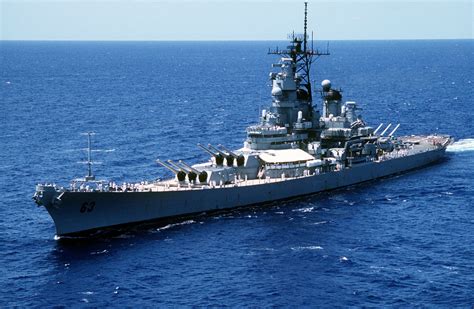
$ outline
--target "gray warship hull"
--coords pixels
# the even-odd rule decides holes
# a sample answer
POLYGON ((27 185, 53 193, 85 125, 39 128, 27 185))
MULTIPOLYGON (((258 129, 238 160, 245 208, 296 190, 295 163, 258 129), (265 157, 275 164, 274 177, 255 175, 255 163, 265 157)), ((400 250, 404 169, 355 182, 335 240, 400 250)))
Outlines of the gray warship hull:
POLYGON ((341 89, 335 88, 329 80, 322 80, 320 90, 314 91, 310 76, 312 63, 321 56, 330 54, 313 48, 313 42, 308 42, 307 23, 307 2, 305 2, 304 32, 300 35, 294 32, 289 35, 290 43, 286 48, 269 50, 268 54, 280 56, 279 62, 273 64, 269 77, 271 85, 271 105, 262 110, 257 123, 247 127, 247 136, 242 149, 230 150, 222 145, 196 145, 210 156, 209 162, 190 165, 180 160, 155 161, 173 173, 175 178, 163 181, 118 184, 96 180, 92 172, 91 145, 92 132, 88 132, 88 172, 85 177, 73 180, 69 188, 61 187, 54 184, 39 184, 33 197, 36 203, 46 208, 55 222, 57 235, 73 235, 90 233, 95 230, 148 221, 167 220, 192 216, 198 214, 272 202, 339 188, 422 167, 440 160, 452 139, 446 135, 410 136, 400 137, 394 136, 401 124, 397 124, 389 131, 392 125, 380 123, 375 129, 367 124, 360 113, 361 108, 353 101, 343 102, 341 89), (322 114, 314 102, 312 93, 320 93, 322 114))
POLYGON ((58 196, 52 197, 53 202, 44 205, 55 222, 57 234, 61 236, 68 235, 73 236, 92 233, 103 228, 141 222, 165 219, 177 220, 181 217, 258 204, 263 204, 275 201, 302 196, 352 185, 412 170, 435 163, 444 157, 446 147, 417 152, 403 156, 382 160, 360 163, 351 167, 346 167, 336 171, 284 179, 261 179, 245 181, 241 183, 204 188, 167 188, 162 191, 158 190, 122 192, 93 192, 65 191, 58 196))

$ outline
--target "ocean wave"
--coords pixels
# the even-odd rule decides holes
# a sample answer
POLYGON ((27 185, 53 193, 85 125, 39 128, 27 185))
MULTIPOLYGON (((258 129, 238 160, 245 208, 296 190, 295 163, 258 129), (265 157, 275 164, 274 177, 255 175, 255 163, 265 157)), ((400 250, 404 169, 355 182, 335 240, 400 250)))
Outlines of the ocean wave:
POLYGON ((474 138, 469 138, 465 139, 461 139, 448 146, 447 149, 448 152, 454 152, 452 153, 461 152, 474 151, 474 138))
POLYGON ((319 246, 300 246, 296 247, 292 247, 291 250, 295 251, 310 250, 323 250, 323 247, 319 246))
POLYGON ((339 259, 340 262, 348 262, 351 260, 349 258, 345 256, 341 256, 339 259))
POLYGON ((325 224, 329 222, 327 221, 320 221, 312 223, 312 225, 316 225, 325 224))
POLYGON ((105 249, 101 251, 95 251, 90 253, 90 255, 96 255, 107 254, 108 252, 109 251, 105 249))
POLYGON ((157 231, 161 231, 169 229, 173 227, 184 225, 186 225, 196 223, 194 220, 186 220, 188 221, 178 222, 180 223, 169 224, 167 225, 156 229, 157 231))
POLYGON ((311 212, 313 211, 315 207, 305 207, 298 209, 294 209, 293 212, 303 212, 301 213, 311 212))

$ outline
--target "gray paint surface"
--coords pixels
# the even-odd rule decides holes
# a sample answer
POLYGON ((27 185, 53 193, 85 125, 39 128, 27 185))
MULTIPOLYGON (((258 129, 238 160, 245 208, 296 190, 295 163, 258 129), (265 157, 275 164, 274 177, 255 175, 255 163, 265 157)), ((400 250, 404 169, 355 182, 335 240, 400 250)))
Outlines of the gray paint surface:
POLYGON ((442 148, 385 161, 365 163, 338 171, 268 183, 263 180, 261 184, 249 186, 243 186, 201 189, 158 192, 65 192, 59 205, 50 204, 45 206, 54 220, 58 236, 97 228, 191 214, 263 203, 320 192, 363 182, 417 168, 436 162, 444 156, 445 148, 442 148), (86 203, 94 202, 95 206, 91 212, 80 213, 81 206, 86 203))

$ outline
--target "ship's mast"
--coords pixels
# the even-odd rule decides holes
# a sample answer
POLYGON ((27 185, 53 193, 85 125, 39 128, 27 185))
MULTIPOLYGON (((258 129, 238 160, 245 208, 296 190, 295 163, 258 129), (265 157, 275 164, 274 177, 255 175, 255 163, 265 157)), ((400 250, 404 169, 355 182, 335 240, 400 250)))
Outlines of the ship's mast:
POLYGON ((307 48, 307 4, 308 4, 306 0, 304 4, 305 4, 304 19, 304 49, 306 52, 307 48))
POLYGON ((88 168, 88 173, 87 178, 93 178, 92 172, 92 168, 91 151, 91 132, 88 132, 88 162, 87 160, 88 168))
POLYGON ((88 173, 85 177, 85 181, 91 181, 95 180, 95 177, 92 172, 92 163, 93 165, 92 159, 91 152, 92 154, 92 149, 91 136, 95 134, 94 132, 87 132, 82 134, 83 135, 87 135, 88 139, 87 156, 87 160, 85 163, 87 164, 88 168, 88 173))
POLYGON ((284 49, 281 50, 277 48, 273 50, 269 50, 267 54, 273 54, 285 57, 292 58, 294 63, 296 64, 296 72, 301 79, 300 85, 305 87, 308 92, 308 97, 307 101, 310 106, 312 102, 312 92, 310 76, 310 71, 312 63, 320 56, 325 55, 329 55, 329 51, 322 52, 316 49, 313 49, 313 40, 310 48, 308 48, 307 19, 307 1, 305 1, 304 20, 304 34, 296 34, 293 31, 289 36, 291 45, 284 49))

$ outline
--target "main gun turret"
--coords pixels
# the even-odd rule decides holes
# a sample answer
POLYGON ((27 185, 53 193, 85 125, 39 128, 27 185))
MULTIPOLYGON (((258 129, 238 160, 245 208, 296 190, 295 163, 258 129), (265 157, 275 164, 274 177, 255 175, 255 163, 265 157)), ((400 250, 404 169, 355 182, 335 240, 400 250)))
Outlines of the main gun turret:
POLYGON ((205 152, 209 154, 213 157, 214 157, 216 165, 218 166, 222 166, 223 165, 224 157, 223 155, 217 152, 215 152, 205 147, 199 143, 196 145, 205 151, 205 152))

